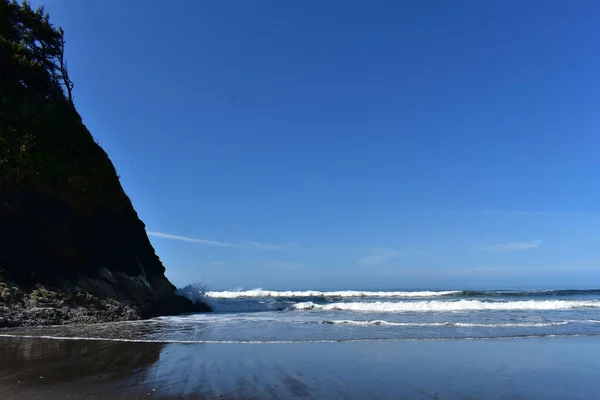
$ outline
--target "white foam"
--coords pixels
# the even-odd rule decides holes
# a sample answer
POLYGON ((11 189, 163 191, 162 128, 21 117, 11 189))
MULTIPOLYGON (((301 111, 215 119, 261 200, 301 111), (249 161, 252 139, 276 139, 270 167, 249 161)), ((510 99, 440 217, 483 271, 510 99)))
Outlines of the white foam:
POLYGON ((563 325, 569 324, 565 321, 542 323, 508 323, 486 324, 473 323, 451 322, 419 323, 390 322, 383 320, 334 320, 330 321, 323 321, 324 324, 342 324, 366 326, 381 325, 392 326, 415 327, 438 327, 442 326, 455 327, 475 327, 496 328, 519 327, 545 327, 563 325))
POLYGON ((444 296, 461 293, 461 291, 354 291, 350 290, 338 291, 275 291, 259 289, 242 291, 210 291, 205 293, 206 297, 219 298, 254 298, 277 297, 377 297, 381 298, 392 297, 429 297, 444 296))
POLYGON ((482 337, 452 337, 430 338, 398 338, 376 339, 326 339, 304 340, 268 340, 264 341, 256 340, 250 340, 246 341, 240 340, 156 340, 91 337, 52 336, 44 335, 30 335, 0 334, 0 337, 7 338, 42 339, 54 340, 91 341, 138 343, 189 344, 291 344, 314 343, 350 343, 373 342, 393 342, 416 341, 485 340, 504 340, 517 339, 540 338, 563 337, 600 337, 600 334, 547 334, 525 335, 482 337))
POLYGON ((589 307, 595 308, 600 307, 600 302, 596 301, 576 301, 558 300, 536 301, 532 300, 526 301, 490 302, 475 300, 443 301, 434 301, 392 302, 356 302, 321 304, 316 304, 312 302, 303 302, 294 304, 292 308, 300 310, 307 310, 311 309, 332 311, 331 310, 372 312, 440 312, 463 311, 490 310, 556 310, 589 307))

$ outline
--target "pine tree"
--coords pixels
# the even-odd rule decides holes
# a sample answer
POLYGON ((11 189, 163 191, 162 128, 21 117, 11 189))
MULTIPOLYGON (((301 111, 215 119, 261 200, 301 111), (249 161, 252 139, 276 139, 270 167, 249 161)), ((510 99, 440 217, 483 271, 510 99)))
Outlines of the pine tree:
POLYGON ((7 101, 6 96, 22 98, 60 100, 68 101, 72 106, 72 97, 71 93, 73 85, 68 76, 64 54, 64 33, 62 29, 53 27, 49 21, 49 16, 41 6, 34 11, 28 2, 19 3, 14 0, 0 0, 0 90, 4 97, 2 105, 7 101), (65 97, 64 89, 68 90, 65 97))
POLYGON ((74 107, 72 94, 73 84, 69 77, 65 55, 64 31, 52 25, 49 16, 41 6, 34 10, 28 2, 19 3, 15 0, 0 0, 0 190, 9 186, 38 186, 46 188, 65 187, 78 179, 72 176, 80 176, 89 171, 89 165, 78 158, 72 159, 71 154, 85 153, 90 146, 89 141, 76 134, 78 123, 82 126, 80 117, 74 107), (75 160, 69 165, 65 164, 65 159, 75 160))

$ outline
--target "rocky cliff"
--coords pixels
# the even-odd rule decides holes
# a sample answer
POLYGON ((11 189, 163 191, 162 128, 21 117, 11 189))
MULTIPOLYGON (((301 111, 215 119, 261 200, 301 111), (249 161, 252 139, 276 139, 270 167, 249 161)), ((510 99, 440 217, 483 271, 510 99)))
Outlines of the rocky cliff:
POLYGON ((175 288, 164 275, 165 269, 148 240, 144 226, 123 190, 111 161, 86 128, 75 108, 72 98, 73 83, 69 79, 64 56, 63 32, 50 24, 49 19, 42 9, 32 10, 28 5, 6 0, 0 0, 0 326, 101 322, 145 318, 159 315, 208 310, 206 306, 192 302, 175 294, 175 288))

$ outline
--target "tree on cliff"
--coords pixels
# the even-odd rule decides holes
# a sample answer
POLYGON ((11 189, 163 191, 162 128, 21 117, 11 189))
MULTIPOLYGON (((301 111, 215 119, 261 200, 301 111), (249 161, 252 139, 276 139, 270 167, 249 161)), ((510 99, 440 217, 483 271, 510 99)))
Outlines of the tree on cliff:
POLYGON ((65 55, 65 42, 63 30, 52 25, 48 14, 40 7, 34 10, 28 2, 19 3, 15 0, 0 0, 0 189, 19 188, 35 189, 65 199, 73 206, 87 207, 95 192, 103 191, 122 198, 122 190, 115 179, 116 173, 105 152, 97 145, 84 125, 74 106, 72 92, 74 85, 69 76, 65 55))
POLYGON ((72 129, 61 129, 59 119, 73 121, 79 119, 72 100, 73 83, 70 79, 66 65, 64 32, 50 23, 48 15, 41 6, 35 10, 26 2, 20 3, 14 0, 0 0, 0 188, 13 184, 28 183, 58 175, 51 170, 62 155, 58 153, 53 157, 43 151, 37 151, 33 148, 42 144, 48 149, 56 148, 46 146, 50 140, 60 145, 72 129), (53 137, 45 135, 53 131, 53 137))
POLYGON ((11 97, 15 96, 31 98, 36 97, 47 99, 68 101, 72 106, 72 95, 73 83, 69 78, 64 55, 64 33, 62 29, 53 27, 49 21, 49 15, 45 13, 43 6, 34 11, 28 2, 19 3, 13 0, 0 0, 0 86, 3 105, 7 102, 7 95, 11 97), (67 91, 66 97, 63 88, 67 91))

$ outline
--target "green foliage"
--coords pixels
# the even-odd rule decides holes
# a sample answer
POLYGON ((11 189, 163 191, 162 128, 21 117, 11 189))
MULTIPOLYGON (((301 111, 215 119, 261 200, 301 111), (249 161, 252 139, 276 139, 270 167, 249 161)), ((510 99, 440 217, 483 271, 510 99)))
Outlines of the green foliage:
POLYGON ((19 3, 14 0, 0 0, 0 190, 13 188, 42 191, 53 196, 62 198, 78 209, 87 208, 98 202, 119 203, 126 198, 121 188, 113 166, 105 153, 96 143, 84 125, 73 104, 71 92, 74 86, 69 78, 64 55, 64 31, 51 25, 49 16, 42 7, 33 10, 27 2, 19 3))

